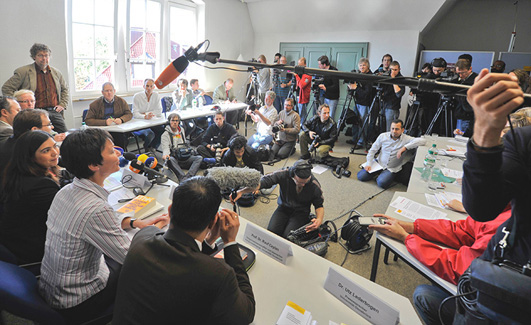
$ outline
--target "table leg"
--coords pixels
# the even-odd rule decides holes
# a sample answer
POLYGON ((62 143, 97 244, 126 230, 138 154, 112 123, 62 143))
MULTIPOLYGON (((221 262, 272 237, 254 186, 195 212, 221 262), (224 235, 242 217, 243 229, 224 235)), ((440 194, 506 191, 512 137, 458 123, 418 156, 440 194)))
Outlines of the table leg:
POLYGON ((388 265, 388 261, 389 253, 390 252, 389 248, 386 248, 384 255, 384 264, 388 265))
POLYGON ((375 282, 376 275, 378 266, 380 250, 382 244, 381 242, 377 237, 374 249, 373 261, 372 266, 371 272, 370 279, 372 282, 375 282))

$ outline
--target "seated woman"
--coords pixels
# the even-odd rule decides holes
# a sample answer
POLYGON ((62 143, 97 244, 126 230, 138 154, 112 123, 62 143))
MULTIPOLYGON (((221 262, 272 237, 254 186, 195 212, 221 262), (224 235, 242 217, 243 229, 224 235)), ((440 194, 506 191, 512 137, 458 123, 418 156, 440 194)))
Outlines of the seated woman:
POLYGON ((41 261, 44 253, 44 247, 47 228, 46 224, 48 211, 54 197, 59 190, 58 167, 59 150, 51 135, 43 131, 30 131, 21 135, 15 144, 12 156, 4 172, 2 186, 2 199, 4 206, 3 218, 0 223, 0 240, 17 258, 19 264, 24 264, 41 261))

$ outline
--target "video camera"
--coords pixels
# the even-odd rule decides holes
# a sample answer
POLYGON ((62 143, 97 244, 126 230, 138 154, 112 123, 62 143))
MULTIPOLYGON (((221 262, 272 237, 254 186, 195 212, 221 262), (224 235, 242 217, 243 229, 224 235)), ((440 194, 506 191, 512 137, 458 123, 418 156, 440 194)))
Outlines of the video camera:
POLYGON ((459 76, 452 70, 444 70, 436 80, 438 81, 442 81, 454 83, 457 83, 459 76))
POLYGON ((314 91, 318 91, 320 90, 319 85, 324 84, 324 77, 320 76, 317 78, 313 79, 313 83, 311 88, 313 92, 314 91))

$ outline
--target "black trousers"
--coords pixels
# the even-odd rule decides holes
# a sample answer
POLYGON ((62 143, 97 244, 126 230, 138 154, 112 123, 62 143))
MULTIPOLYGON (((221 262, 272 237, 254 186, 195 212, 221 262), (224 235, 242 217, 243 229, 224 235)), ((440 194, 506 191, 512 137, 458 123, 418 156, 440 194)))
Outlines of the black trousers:
POLYGON ((267 229, 272 232, 286 239, 292 229, 294 230, 310 222, 309 215, 310 210, 297 210, 289 208, 282 206, 278 206, 271 218, 267 229))

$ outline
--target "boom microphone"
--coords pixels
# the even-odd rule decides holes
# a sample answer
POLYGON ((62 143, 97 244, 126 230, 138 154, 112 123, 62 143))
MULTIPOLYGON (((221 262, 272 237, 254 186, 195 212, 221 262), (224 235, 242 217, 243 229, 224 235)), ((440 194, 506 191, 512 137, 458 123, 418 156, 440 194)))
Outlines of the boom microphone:
POLYGON ((189 63, 185 56, 180 56, 167 66, 163 72, 159 76, 155 81, 155 84, 158 89, 162 89, 178 77, 187 67, 189 63))
POLYGON ((242 187, 256 188, 260 185, 261 173, 255 169, 251 169, 247 167, 243 168, 229 167, 214 167, 209 169, 207 177, 212 178, 218 185, 222 189, 236 189, 242 187))

